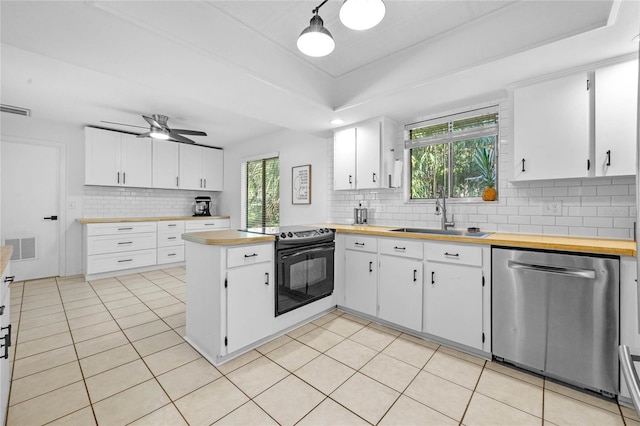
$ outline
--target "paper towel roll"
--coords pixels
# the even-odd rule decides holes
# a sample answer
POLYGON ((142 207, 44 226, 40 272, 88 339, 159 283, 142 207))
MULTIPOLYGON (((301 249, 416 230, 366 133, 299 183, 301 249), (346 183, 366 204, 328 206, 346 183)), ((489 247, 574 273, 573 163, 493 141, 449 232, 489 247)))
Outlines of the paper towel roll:
POLYGON ((392 187, 397 188, 401 187, 402 173, 402 169, 403 165, 401 160, 395 160, 394 163, 392 179, 392 187))

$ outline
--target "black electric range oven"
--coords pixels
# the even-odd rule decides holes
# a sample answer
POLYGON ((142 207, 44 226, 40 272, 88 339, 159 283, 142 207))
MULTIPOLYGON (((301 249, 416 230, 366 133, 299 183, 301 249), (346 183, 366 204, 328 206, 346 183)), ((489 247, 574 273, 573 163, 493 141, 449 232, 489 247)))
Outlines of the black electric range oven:
POLYGON ((276 236, 275 249, 275 277, 277 285, 275 287, 275 317, 332 294, 334 287, 334 253, 335 249, 334 232, 327 228, 319 228, 299 226, 288 226, 286 227, 250 228, 241 231, 272 235, 276 236))

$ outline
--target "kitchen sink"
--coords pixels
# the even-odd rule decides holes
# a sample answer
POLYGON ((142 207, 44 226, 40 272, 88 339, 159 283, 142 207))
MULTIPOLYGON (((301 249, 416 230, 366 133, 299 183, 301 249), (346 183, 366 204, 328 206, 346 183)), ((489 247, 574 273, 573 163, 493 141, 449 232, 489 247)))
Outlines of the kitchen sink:
POLYGON ((492 234, 491 232, 471 232, 467 230, 455 230, 451 229, 447 230, 438 229, 420 228, 399 228, 390 230, 391 232, 416 233, 438 235, 443 235, 458 236, 480 238, 484 238, 492 234))

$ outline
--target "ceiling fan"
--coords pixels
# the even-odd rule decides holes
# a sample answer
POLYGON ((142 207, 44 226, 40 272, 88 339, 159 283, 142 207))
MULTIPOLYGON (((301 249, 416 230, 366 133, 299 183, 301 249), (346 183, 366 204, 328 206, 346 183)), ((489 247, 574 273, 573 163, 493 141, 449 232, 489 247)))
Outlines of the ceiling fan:
MULTIPOLYGON (((182 143, 195 144, 196 142, 182 135, 199 136, 207 136, 206 132, 183 129, 171 129, 167 124, 169 117, 164 115, 154 114, 150 116, 142 115, 142 116, 149 125, 149 131, 139 135, 136 137, 151 137, 156 139, 169 140, 182 143)), ((106 121, 101 122, 133 127, 146 128, 145 127, 106 121)))

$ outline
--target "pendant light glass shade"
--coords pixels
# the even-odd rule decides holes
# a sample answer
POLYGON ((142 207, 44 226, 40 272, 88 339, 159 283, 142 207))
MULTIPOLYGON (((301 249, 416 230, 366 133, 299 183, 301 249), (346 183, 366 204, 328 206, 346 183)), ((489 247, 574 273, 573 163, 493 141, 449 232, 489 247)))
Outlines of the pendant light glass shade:
POLYGON ((345 0, 340 10, 339 15, 341 22, 347 27, 354 30, 366 30, 374 27, 381 22, 385 15, 386 9, 383 0, 345 0))
POLYGON ((314 57, 320 57, 325 56, 332 52, 335 47, 335 43, 329 31, 324 26, 323 20, 316 13, 310 21, 310 25, 302 31, 297 41, 297 45, 299 50, 306 55, 314 57))

